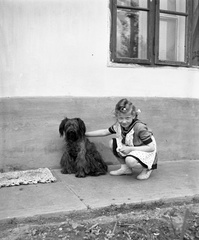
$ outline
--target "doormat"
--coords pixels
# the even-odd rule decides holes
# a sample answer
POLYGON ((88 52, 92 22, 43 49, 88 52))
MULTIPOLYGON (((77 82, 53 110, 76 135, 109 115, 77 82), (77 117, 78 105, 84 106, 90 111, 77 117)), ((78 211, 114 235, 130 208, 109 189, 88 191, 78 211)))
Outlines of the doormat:
POLYGON ((0 173, 0 188, 3 187, 13 186, 24 185, 42 183, 48 183, 56 181, 56 178, 52 175, 51 171, 47 168, 41 168, 34 170, 16 171, 10 172, 0 173))

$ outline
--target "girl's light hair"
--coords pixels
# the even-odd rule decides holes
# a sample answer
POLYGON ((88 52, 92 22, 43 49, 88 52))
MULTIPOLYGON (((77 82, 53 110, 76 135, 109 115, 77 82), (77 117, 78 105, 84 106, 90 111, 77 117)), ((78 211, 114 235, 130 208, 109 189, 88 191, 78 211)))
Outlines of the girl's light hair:
POLYGON ((136 116, 134 117, 136 118, 138 117, 138 113, 142 111, 138 110, 140 109, 136 110, 136 107, 133 105, 134 104, 125 98, 123 99, 122 99, 116 104, 115 109, 115 113, 114 113, 116 117, 119 114, 117 113, 122 113, 124 114, 130 111, 131 111, 131 114, 136 116))

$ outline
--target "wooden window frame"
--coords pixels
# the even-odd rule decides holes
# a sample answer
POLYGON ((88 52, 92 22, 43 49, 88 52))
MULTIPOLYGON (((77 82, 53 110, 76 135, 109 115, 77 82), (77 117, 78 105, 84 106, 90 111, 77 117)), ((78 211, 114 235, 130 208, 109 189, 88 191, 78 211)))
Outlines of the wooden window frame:
MULTIPOLYGON (((152 66, 183 66, 188 67, 192 66, 192 50, 191 46, 192 40, 192 31, 191 27, 192 17, 192 0, 186 0, 186 13, 181 12, 165 10, 160 10, 159 4, 159 0, 148 0, 148 8, 135 7, 131 7, 121 6, 117 5, 117 0, 110 0, 111 18, 111 25, 110 48, 110 61, 115 63, 130 64, 136 64, 152 66), (122 9, 127 9, 144 11, 148 11, 148 16, 147 37, 148 41, 147 50, 147 59, 142 59, 122 57, 116 57, 116 50, 117 40, 116 36, 117 30, 117 8, 122 9), (186 17, 185 26, 185 49, 184 58, 185 58, 183 62, 177 61, 159 60, 159 31, 160 13, 163 13, 178 16, 182 16, 186 17)), ((196 65, 192 67, 197 67, 196 65)))

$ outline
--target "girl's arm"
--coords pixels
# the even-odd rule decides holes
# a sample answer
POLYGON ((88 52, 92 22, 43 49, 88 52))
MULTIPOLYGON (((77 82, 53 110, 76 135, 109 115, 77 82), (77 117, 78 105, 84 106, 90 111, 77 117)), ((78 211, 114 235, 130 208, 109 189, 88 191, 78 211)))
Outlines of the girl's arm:
POLYGON ((133 151, 140 151, 149 152, 153 152, 155 150, 155 146, 153 142, 150 143, 146 145, 138 146, 134 146, 132 150, 133 151))
POLYGON ((84 134, 88 137, 98 137, 111 135, 111 134, 108 129, 100 129, 102 130, 98 130, 87 132, 84 134))

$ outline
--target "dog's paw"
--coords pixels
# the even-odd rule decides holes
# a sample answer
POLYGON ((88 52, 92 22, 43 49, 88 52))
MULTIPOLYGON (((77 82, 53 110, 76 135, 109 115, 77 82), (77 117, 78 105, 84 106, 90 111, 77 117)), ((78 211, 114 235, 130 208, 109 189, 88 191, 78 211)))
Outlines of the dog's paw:
POLYGON ((63 174, 68 174, 67 170, 66 169, 62 169, 61 172, 63 174))
POLYGON ((84 171, 80 171, 76 173, 75 176, 79 178, 83 178, 86 177, 86 173, 85 175, 84 171))

